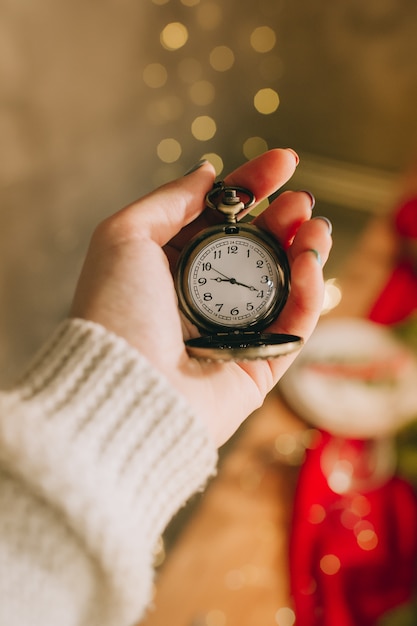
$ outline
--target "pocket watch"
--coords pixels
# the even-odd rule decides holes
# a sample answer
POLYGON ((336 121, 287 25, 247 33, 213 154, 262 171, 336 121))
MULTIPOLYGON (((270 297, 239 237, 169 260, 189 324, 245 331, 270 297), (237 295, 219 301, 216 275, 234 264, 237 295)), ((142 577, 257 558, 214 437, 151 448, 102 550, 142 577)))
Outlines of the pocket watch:
POLYGON ((302 338, 294 335, 263 333, 264 329, 276 318, 286 302, 290 288, 290 269, 284 249, 266 232, 249 222, 238 222, 237 217, 245 214, 255 201, 255 196, 251 191, 242 187, 226 186, 220 181, 207 194, 205 200, 207 206, 220 212, 224 217, 224 222, 202 230, 183 249, 178 262, 174 278, 180 308, 185 315, 198 329, 202 336, 185 341, 189 355, 195 358, 220 361, 266 359, 273 358, 290 353, 300 348, 303 342, 302 338))

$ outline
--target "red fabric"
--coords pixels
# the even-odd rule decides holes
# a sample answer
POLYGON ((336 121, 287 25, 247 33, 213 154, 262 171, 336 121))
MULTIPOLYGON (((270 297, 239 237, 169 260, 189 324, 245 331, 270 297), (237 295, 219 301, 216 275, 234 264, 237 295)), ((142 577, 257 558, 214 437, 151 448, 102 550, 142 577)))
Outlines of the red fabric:
MULTIPOLYGON (((417 276, 415 268, 416 259, 403 258, 398 262, 381 293, 374 304, 369 314, 369 319, 378 323, 389 325, 401 322, 417 310, 417 276)), ((410 198, 399 206, 393 216, 393 224, 396 231, 401 238, 408 239, 417 239, 417 198, 410 198)))
MULTIPOLYGON (((389 609, 407 601, 411 598, 415 577, 415 566, 417 554, 417 501, 411 486, 395 475, 383 485, 369 492, 352 491, 343 495, 336 494, 330 488, 322 469, 322 455, 336 439, 322 431, 320 444, 308 453, 302 468, 296 492, 290 544, 290 576, 297 626, 373 626, 378 618, 389 609), (327 560, 335 573, 325 573, 322 566, 327 560)), ((362 475, 367 442, 343 440, 350 460, 362 475)))
POLYGON ((394 214, 394 225, 399 235, 403 237, 413 238, 417 238, 417 198, 415 197, 409 199, 401 204, 394 214))
POLYGON ((410 262, 404 261, 396 266, 393 271, 381 293, 372 307, 368 317, 371 321, 386 325, 392 325, 403 321, 417 310, 417 277, 410 262))

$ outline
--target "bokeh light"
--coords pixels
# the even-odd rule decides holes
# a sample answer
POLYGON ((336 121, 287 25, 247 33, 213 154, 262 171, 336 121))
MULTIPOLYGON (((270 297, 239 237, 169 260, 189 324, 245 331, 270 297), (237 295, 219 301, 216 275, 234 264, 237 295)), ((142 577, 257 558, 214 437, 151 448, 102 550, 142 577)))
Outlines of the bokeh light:
POLYGON ((296 621, 296 617, 294 612, 291 608, 287 607, 282 607, 276 612, 275 616, 275 620, 278 626, 293 626, 296 621))
POLYGON ((201 141, 206 141, 214 137, 215 133, 216 135, 217 127, 216 122, 210 116, 204 115, 195 118, 192 123, 191 128, 192 133, 195 138, 201 141))
POLYGON ((218 176, 222 173, 224 166, 224 164, 222 158, 216 153, 205 153, 202 158, 204 158, 208 160, 213 166, 215 169, 217 177, 218 176))
POLYGON ((146 85, 152 88, 159 88, 165 85, 168 77, 168 73, 166 69, 162 64, 158 63, 151 63, 144 68, 143 75, 143 79, 146 85))
POLYGON ((336 555, 332 554, 328 554, 323 556, 320 560, 320 568, 325 574, 330 575, 334 575, 340 570, 341 564, 340 559, 336 555))
POLYGON ((352 463, 347 460, 343 459, 335 462, 327 479, 330 489, 336 493, 341 494, 348 492, 351 489, 353 478, 354 469, 352 463))
POLYGON ((363 529, 358 533, 357 538, 357 542, 359 547, 365 551, 369 551, 373 550, 377 547, 378 543, 378 539, 377 535, 373 529, 363 529))
POLYGON ((295 436, 291 433, 282 433, 277 436, 275 440, 274 445, 276 449, 280 454, 285 456, 293 454, 297 447, 297 441, 295 436))
POLYGON ((186 43, 188 39, 188 30, 185 25, 179 22, 171 22, 165 26, 161 33, 160 37, 160 41, 163 47, 168 50, 171 51, 177 50, 183 47, 186 43))
POLYGON ((181 144, 177 140, 173 138, 165 138, 158 144, 157 148, 157 152, 159 159, 165 163, 173 163, 177 161, 180 157, 182 152, 181 144))
POLYGON ((250 43, 253 49, 257 52, 263 53, 268 52, 273 49, 276 43, 276 36, 275 32, 271 27, 267 26, 261 26, 254 29, 250 37, 250 43))
MULTIPOLYGON (((287 432, 284 432, 277 435, 274 442, 273 454, 281 463, 285 463, 288 465, 292 465, 296 466, 300 465, 304 458, 305 454, 305 447, 299 435, 287 432)), ((266 198, 267 207, 269 203, 266 198)), ((255 213, 259 215, 259 212, 255 213)))
POLYGON ((353 529, 356 524, 358 520, 358 518, 355 514, 350 507, 345 507, 341 512, 340 517, 340 521, 342 525, 343 526, 349 530, 353 530, 353 529))
POLYGON ((370 502, 367 497, 361 494, 357 494, 351 501, 351 507, 352 512, 358 516, 362 517, 368 515, 371 511, 371 506, 370 502))
POLYGON ((191 101, 195 104, 201 106, 205 106, 209 104, 214 101, 215 95, 215 87, 210 81, 206 80, 199 80, 201 81, 196 81, 190 86, 189 93, 191 101))
POLYGON ((340 302, 342 298, 342 293, 341 288, 335 278, 332 278, 325 281, 325 288, 323 304, 321 314, 325 314, 334 309, 340 302))
POLYGON ((227 71, 231 69, 235 61, 235 56, 232 50, 228 46, 222 45, 214 48, 211 52, 209 58, 210 65, 217 71, 222 72, 227 71))
POLYGON ((308 515, 308 521, 312 524, 319 524, 324 521, 326 517, 326 513, 325 509, 322 505, 318 504, 313 504, 310 508, 308 515))
POLYGON ((249 160, 254 158, 259 155, 268 150, 268 145, 265 139, 258 137, 250 137, 244 142, 243 147, 243 153, 245 157, 249 160))
POLYGON ((256 94, 254 98, 254 104, 255 108, 259 113, 266 114, 270 114, 274 113, 277 109, 280 102, 278 94, 276 91, 270 88, 264 88, 259 90, 256 94))

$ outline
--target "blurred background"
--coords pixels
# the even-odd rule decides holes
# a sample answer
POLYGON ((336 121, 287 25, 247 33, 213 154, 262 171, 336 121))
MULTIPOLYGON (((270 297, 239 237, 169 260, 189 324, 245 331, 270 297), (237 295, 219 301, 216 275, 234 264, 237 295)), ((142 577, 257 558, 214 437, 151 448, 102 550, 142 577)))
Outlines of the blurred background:
MULTIPOLYGON (((317 201, 315 214, 328 216, 333 221, 334 251, 324 271, 330 286, 356 254, 356 244, 370 223, 389 215, 406 187, 417 192, 417 150, 417 4, 412 0, 181 0, 39 0, 35 3, 0 0, 0 383, 7 386, 59 322, 66 315, 92 230, 99 221, 158 185, 183 174, 204 156, 211 160, 220 176, 271 147, 293 147, 302 159, 288 187, 313 191, 317 201)), ((226 626, 293 625, 294 613, 289 609, 286 550, 293 495, 301 459, 277 465, 277 455, 305 436, 305 427, 272 397, 263 414, 241 436, 249 456, 227 456, 217 487, 210 491, 201 523, 168 568, 156 613, 146 623, 150 626, 226 626), (175 587, 180 579, 202 593, 184 599, 175 587), (264 553, 256 569, 254 539, 262 537, 264 553), (232 510, 226 538, 215 534, 232 510), (240 492, 222 491, 221 475, 240 492), (226 587, 219 572, 223 553, 226 587), (238 532, 243 534, 225 557, 238 532), (234 617, 226 620, 227 605, 234 617), (236 529, 247 518, 249 525, 236 529)), ((373 253, 373 272, 381 265, 384 234, 376 230, 364 246, 373 253)), ((357 284, 367 266, 359 256, 345 300, 351 303, 358 297, 357 284)), ((181 515, 171 529, 173 544, 185 524, 181 515)), ((411 465, 416 468, 417 431, 411 445, 411 465)))
POLYGON ((0 39, 0 291, 0 382, 7 384, 66 312, 92 229, 100 219, 156 186, 185 172, 205 154, 222 174, 268 148, 290 146, 303 157, 291 187, 309 189, 317 195, 317 214, 327 214, 335 223, 335 252, 326 272, 334 274, 369 215, 390 209, 398 177, 413 157, 417 143, 417 5, 411 0, 315 0, 260 0, 255 3, 248 0, 103 0, 99 2, 40 0, 36 4, 1 0, 0 39))

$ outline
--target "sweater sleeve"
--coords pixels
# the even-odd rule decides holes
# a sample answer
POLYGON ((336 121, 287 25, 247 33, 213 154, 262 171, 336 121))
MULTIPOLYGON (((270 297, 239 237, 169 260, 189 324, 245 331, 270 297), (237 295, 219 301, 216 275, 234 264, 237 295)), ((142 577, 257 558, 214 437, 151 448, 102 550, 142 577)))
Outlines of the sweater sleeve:
POLYGON ((10 626, 50 626, 131 626, 140 618, 151 598, 153 577, 153 555, 155 544, 171 518, 193 493, 202 488, 216 467, 217 451, 206 430, 185 401, 149 363, 123 340, 94 323, 73 319, 64 321, 16 387, 0 395, 0 623, 10 626))

